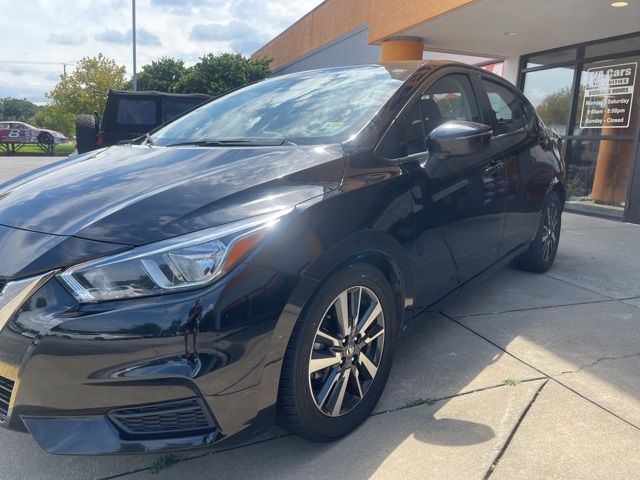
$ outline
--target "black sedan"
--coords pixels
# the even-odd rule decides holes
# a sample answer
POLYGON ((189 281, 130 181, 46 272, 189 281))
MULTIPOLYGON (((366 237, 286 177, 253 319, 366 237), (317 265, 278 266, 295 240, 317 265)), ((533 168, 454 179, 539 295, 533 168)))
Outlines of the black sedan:
POLYGON ((310 440, 327 441, 346 435, 367 418, 381 394, 390 371, 396 337, 407 321, 468 281, 512 260, 529 271, 545 272, 556 258, 565 193, 557 139, 543 124, 528 101, 512 85, 483 70, 448 62, 419 62, 337 68, 274 77, 213 100, 131 144, 95 151, 28 174, 0 187, 0 425, 30 432, 46 451, 59 454, 97 454, 158 451, 235 441, 273 421, 310 440))

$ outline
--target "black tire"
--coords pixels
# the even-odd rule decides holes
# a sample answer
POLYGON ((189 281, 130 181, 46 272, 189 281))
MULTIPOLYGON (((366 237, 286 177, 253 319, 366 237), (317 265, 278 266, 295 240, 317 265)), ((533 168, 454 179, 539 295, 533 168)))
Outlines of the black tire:
POLYGON ((543 273, 549 270, 553 264, 556 256, 560 239, 562 206, 559 196, 556 192, 550 192, 546 200, 543 210, 543 215, 542 220, 535 237, 526 252, 517 257, 515 263, 522 270, 539 273, 543 273))
MULTIPOLYGON (((278 423, 293 433, 312 441, 333 441, 351 432, 367 419, 379 399, 387 380, 392 363, 395 334, 398 323, 393 293, 385 277, 378 269, 366 264, 355 264, 337 272, 324 282, 305 308, 294 329, 286 351, 281 375, 277 408, 278 423), (320 326, 331 320, 331 313, 344 293, 349 300, 347 310, 349 319, 354 311, 359 311, 360 322, 350 322, 352 335, 358 331, 362 324, 367 324, 367 319, 375 316, 376 320, 367 327, 363 325, 363 336, 356 335, 340 354, 342 363, 328 368, 343 371, 333 375, 334 383, 327 389, 328 380, 316 378, 320 371, 311 373, 314 355, 318 355, 320 326), (324 412, 318 402, 321 394, 314 396, 314 385, 317 381, 323 384, 321 391, 327 399, 326 407, 334 412, 324 412), (377 371, 372 377, 369 366, 372 358, 377 360, 377 371), (356 345, 356 354, 351 357, 347 353, 349 345, 356 345), (376 304, 381 307, 382 315, 374 315, 376 304), (359 309, 353 307, 357 288, 359 309), (376 302, 366 302, 375 297, 376 302), (359 395, 352 394, 359 391, 359 395)), ((333 310, 336 326, 339 322, 337 312, 333 310)))
POLYGON ((38 137, 38 143, 49 146, 52 146, 54 143, 54 139, 52 135, 48 132, 42 132, 38 137))
POLYGON ((96 134, 96 120, 94 115, 86 114, 81 114, 76 116, 76 139, 77 149, 79 154, 85 153, 97 149, 96 134))

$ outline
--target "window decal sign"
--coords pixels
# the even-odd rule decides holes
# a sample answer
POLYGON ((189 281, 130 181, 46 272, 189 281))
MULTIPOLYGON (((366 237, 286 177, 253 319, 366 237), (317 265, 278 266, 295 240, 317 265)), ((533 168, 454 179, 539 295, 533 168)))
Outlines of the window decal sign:
POLYGON ((630 117, 638 62, 630 63, 592 68, 587 70, 587 81, 584 93, 584 99, 580 124, 580 128, 628 128, 630 124, 630 117))

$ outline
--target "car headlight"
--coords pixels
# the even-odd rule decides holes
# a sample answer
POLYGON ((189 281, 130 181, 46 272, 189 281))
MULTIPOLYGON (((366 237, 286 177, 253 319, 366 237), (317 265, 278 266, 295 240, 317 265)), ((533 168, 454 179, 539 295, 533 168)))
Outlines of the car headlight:
POLYGON ((58 275, 80 303, 86 303, 162 294, 206 285, 214 281, 228 271, 249 253, 282 216, 292 210, 288 209, 274 213, 251 218, 130 250, 119 254, 91 261, 71 267, 58 275))

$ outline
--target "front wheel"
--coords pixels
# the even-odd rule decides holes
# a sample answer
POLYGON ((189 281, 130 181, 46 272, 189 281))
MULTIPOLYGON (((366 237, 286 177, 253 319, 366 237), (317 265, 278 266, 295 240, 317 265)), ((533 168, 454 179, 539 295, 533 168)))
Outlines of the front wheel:
POLYGON ((278 419, 280 424, 294 433, 313 441, 330 441, 348 434, 364 421, 372 411, 384 388, 392 362, 393 342, 397 319, 393 293, 384 275, 374 267, 367 265, 352 265, 329 278, 316 294, 295 327, 286 352, 281 377, 278 402, 278 419))
POLYGON ((516 265, 523 270, 540 273, 543 273, 549 270, 553 264, 557 253, 560 238, 561 228, 561 221, 562 207, 560 199, 556 192, 550 192, 544 207, 542 221, 534 239, 526 252, 516 258, 516 265))

